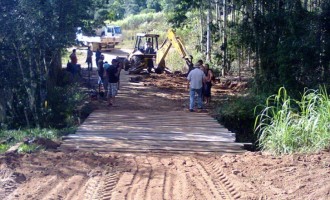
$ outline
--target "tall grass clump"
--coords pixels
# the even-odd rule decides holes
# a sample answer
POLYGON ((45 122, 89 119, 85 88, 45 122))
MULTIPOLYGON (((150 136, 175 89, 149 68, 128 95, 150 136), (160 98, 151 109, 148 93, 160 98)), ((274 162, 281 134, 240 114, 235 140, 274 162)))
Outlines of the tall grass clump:
POLYGON ((276 155, 283 154, 290 154, 298 152, 305 153, 312 152, 316 152, 330 147, 330 99, 325 89, 321 88, 318 90, 306 90, 302 96, 300 101, 292 99, 288 96, 286 89, 281 87, 276 95, 271 96, 267 99, 265 108, 262 111, 257 117, 255 123, 255 132, 259 134, 259 145, 261 150, 269 152, 276 155))

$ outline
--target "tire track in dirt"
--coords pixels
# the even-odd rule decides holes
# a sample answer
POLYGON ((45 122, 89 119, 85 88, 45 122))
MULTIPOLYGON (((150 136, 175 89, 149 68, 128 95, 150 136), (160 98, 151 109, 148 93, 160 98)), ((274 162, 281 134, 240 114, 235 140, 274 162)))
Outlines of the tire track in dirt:
POLYGON ((134 156, 134 163, 135 165, 130 167, 133 167, 131 168, 135 167, 135 170, 132 178, 131 179, 130 183, 127 185, 128 187, 127 191, 125 195, 125 200, 132 199, 131 197, 133 192, 133 184, 138 181, 136 181, 140 168, 139 170, 139 165, 137 164, 137 160, 134 156))
POLYGON ((201 161, 195 161, 197 169, 202 176, 205 186, 209 189, 210 195, 213 195, 214 199, 232 199, 232 197, 230 193, 221 185, 217 184, 217 181, 214 180, 212 176, 213 175, 209 173, 200 162, 201 161))
POLYGON ((36 178, 32 177, 33 181, 35 181, 39 183, 37 187, 30 187, 28 186, 28 182, 21 184, 25 186, 24 187, 28 188, 28 191, 24 193, 19 189, 23 187, 21 187, 16 190, 7 197, 7 199, 42 199, 53 189, 57 187, 61 184, 63 180, 62 180, 56 176, 52 175, 54 176, 48 176, 40 178, 36 178))
POLYGON ((146 199, 146 195, 152 171, 152 169, 151 165, 146 156, 139 156, 136 160, 137 168, 138 169, 129 191, 127 197, 128 200, 141 199, 146 199))
POLYGON ((103 178, 101 182, 101 186, 98 191, 98 199, 103 200, 110 200, 112 197, 112 193, 118 181, 118 175, 115 173, 108 173, 107 175, 103 176, 103 178))
POLYGON ((16 189, 17 185, 16 181, 15 180, 15 176, 13 171, 9 169, 2 169, 4 170, 0 170, 0 199, 5 199, 6 196, 11 193, 16 189))
POLYGON ((187 177, 187 173, 190 171, 181 166, 183 165, 182 158, 184 157, 176 157, 175 155, 175 157, 171 159, 168 165, 171 166, 171 173, 173 178, 171 182, 171 188, 170 195, 171 193, 173 198, 165 198, 168 199, 174 199, 178 200, 185 199, 197 199, 191 184, 187 177))
POLYGON ((188 180, 191 184, 192 188, 190 188, 191 192, 193 192, 195 196, 195 199, 216 199, 210 190, 210 188, 211 188, 215 187, 211 185, 204 180, 208 177, 205 177, 205 174, 201 173, 197 166, 198 164, 195 160, 187 157, 184 161, 182 165, 183 165, 187 168, 189 168, 188 173, 186 173, 187 178, 188 180))
POLYGON ((160 161, 160 157, 148 157, 147 159, 151 166, 151 171, 149 179, 149 183, 146 192, 146 198, 144 198, 148 200, 160 199, 158 200, 164 199, 164 186, 165 175, 164 170, 166 170, 160 161))
POLYGON ((199 162, 200 166, 208 173, 213 175, 209 177, 219 189, 222 193, 224 199, 239 199, 242 197, 241 196, 234 186, 230 181, 228 177, 222 172, 221 166, 219 166, 219 162, 215 162, 215 160, 214 159, 210 159, 204 162, 201 161, 199 162))
MULTIPOLYGON (((234 186, 231 184, 229 180, 221 171, 217 173, 212 170, 211 170, 201 163, 201 161, 198 161, 198 166, 200 169, 198 170, 200 170, 207 175, 208 179, 204 179, 214 186, 215 187, 211 189, 215 189, 220 193, 218 193, 221 197, 223 199, 239 199, 240 197, 236 191, 235 190, 234 186), (216 179, 213 175, 215 174, 219 175, 216 179)), ((220 197, 216 197, 216 199, 218 198, 220 197)))
POLYGON ((70 191, 66 191, 66 195, 67 194, 64 199, 69 200, 77 200, 84 199, 84 193, 86 189, 86 181, 87 181, 85 177, 82 177, 81 181, 75 182, 77 181, 72 182, 71 186, 67 188, 70 191))
POLYGON ((94 176, 96 177, 92 177, 87 181, 86 186, 87 184, 84 194, 84 199, 90 200, 97 199, 97 194, 98 196, 97 191, 98 191, 100 186, 101 176, 94 176))
POLYGON ((160 158, 159 161, 161 165, 162 169, 164 169, 164 175, 163 186, 162 199, 173 199, 173 183, 174 175, 172 174, 170 169, 168 169, 169 163, 172 163, 173 166, 173 162, 169 162, 168 159, 169 158, 160 158))
POLYGON ((36 195, 35 199, 46 199, 44 200, 53 199, 64 199, 71 200, 73 196, 78 196, 74 194, 79 194, 80 186, 81 185, 85 182, 84 177, 83 177, 79 175, 75 175, 75 176, 70 177, 67 179, 59 179, 57 184, 52 188, 49 191, 45 190, 37 196, 36 195))
POLYGON ((111 199, 127 199, 131 189, 133 183, 137 175, 138 171, 137 165, 136 163, 136 159, 137 158, 128 156, 128 157, 123 158, 122 163, 124 164, 118 169, 117 170, 117 182, 112 191, 111 199))

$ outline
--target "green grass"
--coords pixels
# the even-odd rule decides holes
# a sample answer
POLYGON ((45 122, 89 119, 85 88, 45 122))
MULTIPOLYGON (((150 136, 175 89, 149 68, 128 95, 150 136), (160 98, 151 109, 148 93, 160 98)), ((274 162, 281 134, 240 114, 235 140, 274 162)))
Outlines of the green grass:
POLYGON ((312 152, 316 152, 330 147, 330 99, 325 89, 313 90, 306 90, 299 101, 292 99, 289 97, 285 88, 280 88, 277 94, 269 97, 266 102, 266 105, 262 112, 257 116, 255 124, 255 130, 259 135, 259 144, 262 150, 278 155, 283 154, 290 154, 298 152, 305 153, 312 152))
POLYGON ((6 152, 10 147, 10 145, 8 144, 0 144, 0 154, 6 152))
POLYGON ((75 127, 70 127, 72 128, 56 129, 41 129, 37 128, 33 129, 15 130, 1 130, 0 133, 0 139, 4 140, 9 138, 13 138, 12 139, 11 141, 16 142, 22 141, 26 138, 37 138, 37 137, 50 139, 52 140, 60 138, 61 136, 70 134, 74 133, 76 129, 75 127))
MULTIPOLYGON (((35 129, 13 130, 1 130, 0 133, 0 140, 2 141, 6 141, 2 144, 0 144, 0 154, 6 152, 10 147, 10 146, 23 141, 26 139, 37 138, 45 138, 53 140, 56 140, 65 135, 72 134, 76 131, 76 127, 69 127, 71 128, 55 129, 41 129, 35 128, 35 129)), ((44 149, 41 146, 37 148, 37 146, 29 145, 27 146, 22 146, 20 151, 25 152, 31 152, 35 151, 32 149, 44 149)))
POLYGON ((40 145, 32 144, 23 144, 19 146, 17 150, 18 153, 32 153, 37 151, 45 149, 40 145))

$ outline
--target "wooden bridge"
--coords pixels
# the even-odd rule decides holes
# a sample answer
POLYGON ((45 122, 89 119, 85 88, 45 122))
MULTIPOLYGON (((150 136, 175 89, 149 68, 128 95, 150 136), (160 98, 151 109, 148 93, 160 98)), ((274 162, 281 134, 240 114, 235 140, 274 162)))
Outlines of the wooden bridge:
MULTIPOLYGON (((101 108, 94 111, 90 115, 79 127, 76 133, 65 137, 61 148, 68 149, 66 148, 100 152, 160 152, 164 153, 169 152, 212 152, 235 153, 240 153, 244 152, 241 144, 235 143, 235 134, 229 131, 219 123, 206 112, 188 112, 185 108, 173 109, 168 105, 157 104, 157 107, 148 105, 148 99, 153 98, 164 98, 158 101, 166 103, 166 94, 159 94, 141 83, 133 83, 129 82, 129 76, 123 72, 121 76, 121 88, 114 107, 107 107, 105 101, 100 101, 101 108)), ((185 100, 190 101, 187 95, 185 100)))

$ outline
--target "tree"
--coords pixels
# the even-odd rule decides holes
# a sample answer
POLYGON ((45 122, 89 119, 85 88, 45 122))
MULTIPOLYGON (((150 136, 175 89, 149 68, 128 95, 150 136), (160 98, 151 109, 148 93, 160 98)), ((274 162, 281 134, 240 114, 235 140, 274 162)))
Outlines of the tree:
POLYGON ((74 42, 75 34, 74 28, 82 24, 82 20, 89 16, 87 13, 91 4, 91 0, 71 1, 65 1, 61 0, 47 1, 11 0, 4 0, 0 2, 0 21, 2 25, 0 28, 0 66, 0 77, 3 81, 3 87, 0 88, 0 93, 4 98, 0 102, 1 126, 6 123, 9 127, 22 126, 40 126, 45 113, 45 101, 51 99, 51 91, 58 82, 58 78, 61 68, 61 50, 74 42))
POLYGON ((147 7, 149 9, 153 9, 157 12, 160 12, 161 10, 161 3, 160 5, 159 1, 149 0, 146 1, 147 7))

